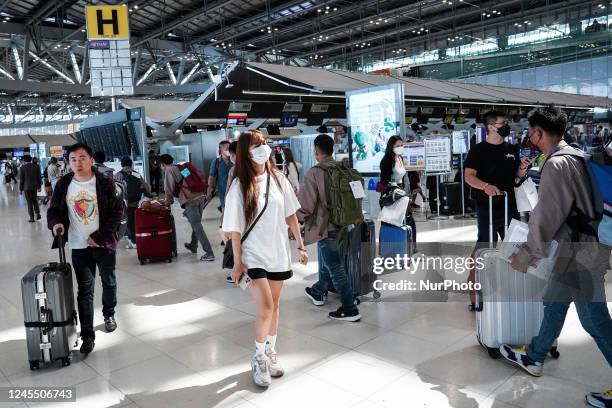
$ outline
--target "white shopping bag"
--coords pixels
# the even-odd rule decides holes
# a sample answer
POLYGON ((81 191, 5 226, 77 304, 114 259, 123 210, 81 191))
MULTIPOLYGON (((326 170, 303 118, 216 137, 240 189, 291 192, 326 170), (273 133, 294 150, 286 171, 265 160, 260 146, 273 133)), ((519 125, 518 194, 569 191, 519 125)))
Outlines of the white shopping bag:
POLYGON ((537 204, 538 200, 538 194, 536 186, 532 179, 529 177, 518 187, 515 188, 515 193, 517 208, 518 212, 528 212, 533 210, 537 204))
POLYGON ((386 206, 382 208, 379 214, 378 220, 389 224, 401 227, 405 225, 406 217, 406 211, 408 207, 410 201, 408 197, 402 197, 390 206, 386 206))

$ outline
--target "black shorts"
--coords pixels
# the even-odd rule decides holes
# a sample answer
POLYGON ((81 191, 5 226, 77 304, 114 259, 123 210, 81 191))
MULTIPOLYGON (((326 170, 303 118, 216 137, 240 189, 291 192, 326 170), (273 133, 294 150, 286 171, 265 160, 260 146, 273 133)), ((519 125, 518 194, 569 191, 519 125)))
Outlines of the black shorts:
POLYGON ((254 280, 257 279, 261 279, 265 278, 269 280, 278 281, 282 281, 290 279, 293 275, 291 270, 283 272, 269 272, 264 269, 260 268, 252 268, 247 271, 249 277, 254 280))

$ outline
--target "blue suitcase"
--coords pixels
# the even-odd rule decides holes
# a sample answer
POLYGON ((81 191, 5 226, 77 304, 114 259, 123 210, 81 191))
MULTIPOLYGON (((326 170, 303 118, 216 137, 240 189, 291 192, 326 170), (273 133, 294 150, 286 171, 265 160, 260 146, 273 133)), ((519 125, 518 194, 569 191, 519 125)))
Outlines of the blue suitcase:
POLYGON ((394 258, 398 255, 403 258, 405 254, 411 258, 413 254, 412 228, 408 226, 404 226, 400 227, 382 222, 379 234, 379 255, 383 258, 394 258))
POLYGON ((373 264, 376 251, 375 230, 375 225, 373 220, 364 220, 364 222, 349 232, 349 243, 348 254, 345 265, 349 282, 356 298, 366 295, 372 292, 375 299, 380 298, 380 293, 373 290, 373 283, 377 278, 373 271, 373 264))

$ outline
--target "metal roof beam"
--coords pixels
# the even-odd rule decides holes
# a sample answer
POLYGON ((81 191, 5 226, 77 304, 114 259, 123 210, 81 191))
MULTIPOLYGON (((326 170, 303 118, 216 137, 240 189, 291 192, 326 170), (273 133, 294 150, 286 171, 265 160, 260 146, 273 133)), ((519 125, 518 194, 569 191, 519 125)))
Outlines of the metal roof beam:
MULTIPOLYGON (((417 37, 389 44, 389 43, 357 51, 353 51, 349 56, 352 58, 383 51, 398 46, 404 47, 413 43, 423 42, 425 40, 433 40, 447 37, 452 33, 460 33, 467 30, 473 30, 482 28, 482 22, 476 22, 462 27, 451 28, 430 34, 426 37, 417 37)), ((564 10, 570 7, 581 6, 585 4, 585 0, 572 0, 554 5, 543 6, 535 9, 531 9, 529 17, 531 19, 541 15, 547 15, 554 12, 564 10)), ((525 18, 523 11, 517 11, 515 14, 505 16, 497 22, 493 21, 487 21, 487 29, 498 27, 502 25, 507 25, 516 19, 524 20, 525 18)), ((408 25, 399 29, 385 34, 390 37, 399 33, 415 29, 414 25, 408 25)), ((332 56, 317 61, 317 63, 322 65, 331 63, 342 58, 341 56, 336 57, 332 56)), ((315 53, 328 53, 338 49, 336 45, 330 48, 320 49, 315 53)), ((300 54, 290 58, 304 58, 316 52, 300 54)), ((364 41, 369 42, 375 41, 372 36, 365 39, 354 42, 356 44, 364 41)), ((441 18, 446 21, 454 17, 452 16, 445 16, 441 18)), ((345 43, 341 48, 349 47, 354 43, 345 43)), ((599 3, 595 0, 587 0, 587 3, 599 3)), ((467 16, 459 15, 461 19, 467 16)), ((445 61, 437 61, 438 64, 445 61)), ((503 5, 499 5, 496 7, 503 7, 503 5)), ((458 14, 454 14, 455 19, 458 14)))
MULTIPOLYGON (((295 18, 295 14, 291 14, 287 16, 283 16, 275 20, 268 20, 269 15, 278 13, 283 10, 302 4, 306 0, 294 0, 271 9, 269 13, 265 11, 254 16, 243 19, 238 23, 215 31, 211 33, 201 35, 190 41, 189 45, 198 43, 215 38, 217 41, 211 43, 212 45, 231 40, 238 37, 249 34, 260 29, 260 24, 266 24, 282 22, 291 18, 295 18), (259 23, 256 27, 246 28, 250 25, 259 23)), ((338 2, 338 0, 328 0, 318 4, 313 3, 313 7, 304 12, 306 12, 338 2)))
POLYGON ((217 0, 209 4, 205 1, 203 6, 193 11, 184 16, 180 16, 168 24, 161 27, 142 37, 132 44, 132 47, 144 44, 146 42, 161 36, 199 17, 216 11, 224 6, 228 6, 231 5, 231 1, 217 0))

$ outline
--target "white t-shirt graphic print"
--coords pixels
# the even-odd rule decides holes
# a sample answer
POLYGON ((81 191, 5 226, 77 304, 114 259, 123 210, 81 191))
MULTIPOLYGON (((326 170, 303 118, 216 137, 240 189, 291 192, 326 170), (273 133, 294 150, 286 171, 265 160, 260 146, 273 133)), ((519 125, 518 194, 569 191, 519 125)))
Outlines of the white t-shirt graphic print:
MULTIPOLYGON (((267 208, 242 245, 242 261, 248 269, 261 268, 269 272, 285 272, 291 270, 291 254, 286 217, 295 214, 300 207, 299 203, 289 180, 280 173, 276 173, 283 190, 281 190, 272 176, 270 180, 270 192, 267 208)), ((226 200, 222 230, 226 232, 239 232, 243 235, 247 229, 244 213, 244 206, 241 186, 238 179, 234 179, 226 196, 226 200)), ((258 201, 257 216, 265 204, 265 196, 267 173, 257 177, 258 201)))
POLYGON ((86 182, 81 182, 77 181, 73 178, 68 188, 66 199, 68 208, 70 225, 68 233, 68 244, 71 249, 83 249, 88 247, 87 241, 90 235, 99 229, 99 213, 96 188, 96 176, 86 182))

